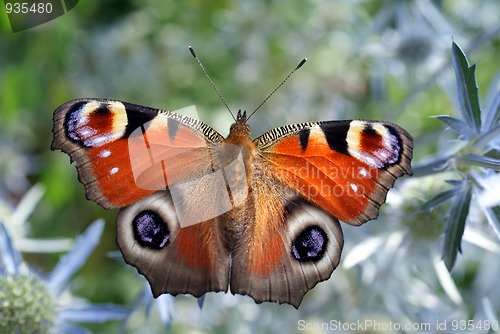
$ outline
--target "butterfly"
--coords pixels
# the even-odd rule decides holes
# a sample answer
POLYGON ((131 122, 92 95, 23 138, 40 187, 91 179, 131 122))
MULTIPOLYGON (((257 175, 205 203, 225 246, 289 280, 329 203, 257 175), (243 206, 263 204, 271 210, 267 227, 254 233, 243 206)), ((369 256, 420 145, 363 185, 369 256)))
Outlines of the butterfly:
POLYGON ((405 174, 411 175, 412 138, 404 129, 390 122, 362 120, 325 121, 286 125, 271 130, 251 141, 246 112, 239 111, 226 138, 199 120, 172 112, 113 100, 84 98, 70 101, 54 110, 52 150, 64 151, 76 165, 79 180, 84 185, 87 198, 107 209, 120 208, 117 218, 117 243, 127 263, 135 267, 148 280, 154 297, 164 294, 189 294, 199 297, 208 292, 228 292, 250 296, 258 303, 266 301, 291 304, 298 309, 305 294, 320 282, 328 279, 339 263, 343 244, 343 235, 339 220, 352 225, 359 225, 376 218, 389 190, 397 178, 405 174))

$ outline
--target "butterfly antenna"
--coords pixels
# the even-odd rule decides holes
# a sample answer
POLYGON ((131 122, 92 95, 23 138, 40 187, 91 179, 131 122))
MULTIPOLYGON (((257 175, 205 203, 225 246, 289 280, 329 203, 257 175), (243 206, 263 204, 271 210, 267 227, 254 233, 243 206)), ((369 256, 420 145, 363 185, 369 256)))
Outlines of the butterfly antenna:
POLYGON ((292 74, 300 68, 306 63, 307 59, 308 58, 305 58, 300 61, 300 62, 282 81, 263 101, 247 118, 247 120, 261 108, 265 103, 292 75, 292 74))
POLYGON ((216 92, 220 99, 231 115, 236 122, 236 119, 233 114, 225 100, 221 94, 219 90, 206 71, 203 65, 199 59, 193 48, 189 45, 189 49, 192 55, 199 65, 204 73, 206 77, 214 88, 216 92))

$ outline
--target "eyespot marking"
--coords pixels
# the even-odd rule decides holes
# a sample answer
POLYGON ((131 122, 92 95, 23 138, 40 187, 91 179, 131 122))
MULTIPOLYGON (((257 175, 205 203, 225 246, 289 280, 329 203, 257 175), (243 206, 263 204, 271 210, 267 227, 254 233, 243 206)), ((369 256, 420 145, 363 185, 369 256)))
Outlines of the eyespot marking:
POLYGON ((371 167, 381 169, 398 162, 401 149, 400 145, 400 141, 395 131, 391 129, 390 125, 379 123, 371 123, 364 121, 352 120, 347 134, 348 150, 350 155, 367 164, 371 167))
POLYGON ((87 147, 99 147, 110 142, 120 139, 124 136, 127 125, 127 115, 125 107, 122 102, 112 101, 92 101, 74 104, 66 114, 65 123, 66 134, 67 138, 74 142, 87 147))
POLYGON ((159 250, 165 247, 170 241, 170 232, 165 221, 155 212, 150 210, 146 210, 138 213, 134 218, 132 224, 134 238, 141 246, 156 250, 159 250))
POLYGON ((300 262, 315 262, 320 260, 323 256, 326 250, 328 242, 328 238, 326 233, 319 226, 313 225, 307 227, 292 241, 291 252, 294 259, 300 262))

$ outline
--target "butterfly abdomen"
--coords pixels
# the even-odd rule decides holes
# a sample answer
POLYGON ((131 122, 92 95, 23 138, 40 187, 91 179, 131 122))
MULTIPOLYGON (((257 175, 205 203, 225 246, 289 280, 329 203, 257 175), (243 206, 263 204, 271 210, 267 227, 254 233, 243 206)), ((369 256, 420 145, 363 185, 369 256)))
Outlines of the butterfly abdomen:
POLYGON ((236 131, 232 130, 230 134, 223 142, 219 150, 219 154, 215 155, 216 162, 216 169, 224 171, 226 186, 232 205, 233 209, 219 217, 221 223, 220 228, 226 248, 231 250, 241 243, 242 238, 247 232, 247 228, 254 223, 255 217, 247 213, 254 212, 254 191, 252 186, 252 182, 255 168, 254 161, 257 154, 257 149, 253 143, 248 137, 248 133, 243 131, 244 126, 240 125, 240 130, 236 131))

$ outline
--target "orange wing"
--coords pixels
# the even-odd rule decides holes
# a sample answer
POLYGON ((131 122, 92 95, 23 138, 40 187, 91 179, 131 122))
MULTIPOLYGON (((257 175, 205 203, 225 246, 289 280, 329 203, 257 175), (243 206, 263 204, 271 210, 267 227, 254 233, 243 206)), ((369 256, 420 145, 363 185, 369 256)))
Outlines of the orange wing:
POLYGON ((339 263, 343 242, 342 232, 338 219, 354 225, 358 225, 377 217, 379 208, 396 178, 404 174, 411 174, 412 139, 406 131, 391 123, 353 120, 297 124, 286 126, 269 131, 254 141, 259 155, 254 162, 256 176, 253 180, 250 204, 241 211, 252 213, 246 218, 252 220, 232 253, 230 284, 231 292, 250 295, 256 302, 273 301, 288 303, 298 308, 305 294, 318 283, 327 279, 339 263))
POLYGON ((79 179, 85 187, 87 197, 107 209, 122 207, 117 218, 117 241, 126 262, 136 267, 148 280, 155 296, 168 292, 172 294, 190 293, 198 297, 208 291, 227 291, 229 272, 229 254, 219 239, 215 207, 227 188, 211 181, 219 179, 213 175, 213 154, 217 154, 222 138, 218 133, 200 121, 173 113, 122 102, 99 99, 78 99, 60 106, 54 113, 54 135, 52 150, 59 149, 70 155, 71 160, 76 162, 79 179), (193 207, 200 216, 212 218, 202 223, 181 229, 182 219, 188 220, 193 207), (197 189, 192 195, 182 189, 197 189), (180 193, 180 199, 175 200, 174 196, 180 193), (206 189, 211 190, 208 197, 206 189))
POLYGON ((350 224, 359 225, 378 216, 379 207, 384 203, 388 191, 393 185, 397 177, 406 174, 413 174, 410 163, 412 156, 412 138, 405 130, 391 123, 372 121, 348 120, 298 124, 282 127, 270 131, 255 140, 256 146, 262 150, 262 156, 278 179, 335 217, 350 224))
POLYGON ((182 115, 122 102, 99 99, 79 99, 65 103, 54 112, 54 120, 52 150, 59 149, 70 155, 71 160, 75 161, 79 179, 85 186, 87 197, 107 209, 127 206, 159 190, 166 189, 169 184, 192 177, 196 178, 200 174, 208 173, 212 170, 210 145, 222 141, 223 137, 202 122, 182 115))

